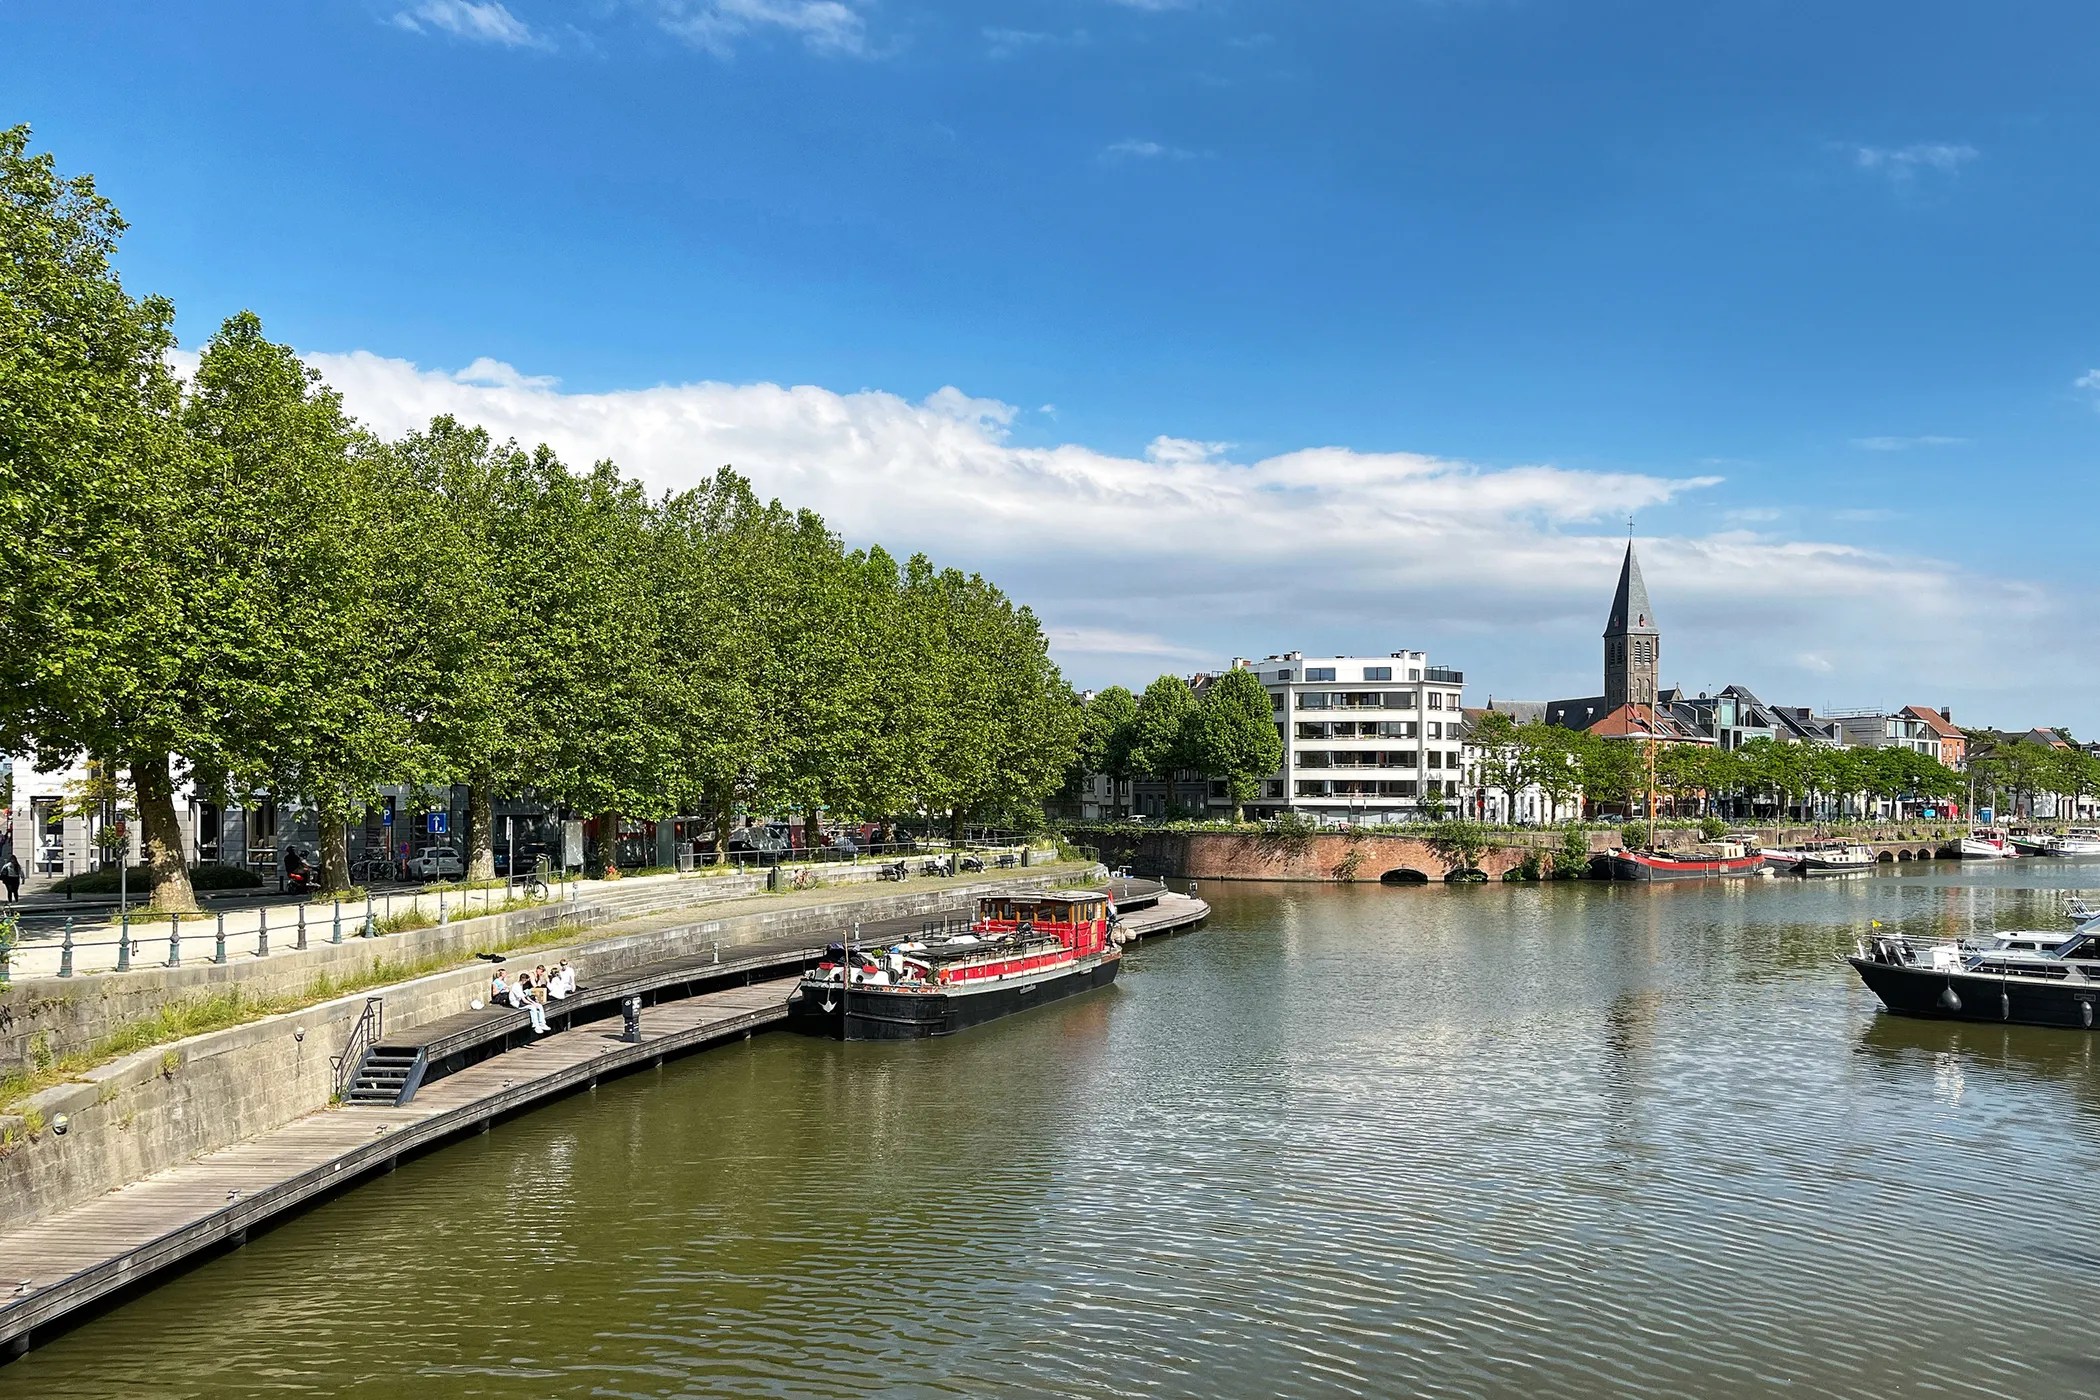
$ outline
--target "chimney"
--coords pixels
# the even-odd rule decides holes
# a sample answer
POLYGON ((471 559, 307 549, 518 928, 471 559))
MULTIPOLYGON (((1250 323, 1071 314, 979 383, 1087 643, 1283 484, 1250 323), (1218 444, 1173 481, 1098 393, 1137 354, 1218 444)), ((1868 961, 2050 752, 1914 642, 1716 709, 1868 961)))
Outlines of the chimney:
POLYGON ((1943 705, 1940 709, 1941 718, 1945 721, 1951 724, 1951 709, 1943 705))

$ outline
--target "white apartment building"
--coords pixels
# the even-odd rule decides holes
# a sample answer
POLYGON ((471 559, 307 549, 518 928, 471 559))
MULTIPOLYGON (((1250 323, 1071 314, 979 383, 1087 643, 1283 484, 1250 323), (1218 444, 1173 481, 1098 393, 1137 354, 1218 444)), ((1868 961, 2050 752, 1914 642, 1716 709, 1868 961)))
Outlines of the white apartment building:
POLYGON ((1430 665, 1422 651, 1400 651, 1377 657, 1307 657, 1295 651, 1254 662, 1237 658, 1234 668, 1252 670, 1270 692, 1284 747, 1284 770, 1267 779, 1248 812, 1255 817, 1277 817, 1288 810, 1339 824, 1371 824, 1418 819, 1423 797, 1434 795, 1456 810, 1463 782, 1462 672, 1430 665))

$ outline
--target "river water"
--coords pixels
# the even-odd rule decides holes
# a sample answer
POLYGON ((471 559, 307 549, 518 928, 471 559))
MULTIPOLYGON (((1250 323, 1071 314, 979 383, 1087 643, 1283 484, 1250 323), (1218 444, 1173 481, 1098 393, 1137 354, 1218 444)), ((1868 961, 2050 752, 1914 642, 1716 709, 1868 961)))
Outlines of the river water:
POLYGON ((1213 885, 1206 929, 1132 950, 1116 988, 935 1043, 847 1046, 775 1034, 614 1082, 407 1164, 53 1341, 0 1373, 0 1394, 46 1397, 375 1396, 1700 1396, 2100 1395, 2100 1218, 2087 1212, 2100 1162, 2100 1069, 2092 1037, 1890 1019, 1835 957, 1876 921, 1916 933, 2060 925, 2059 890, 2100 887, 2100 863, 1905 866, 1866 878, 1652 888, 1595 884, 1404 889, 1213 885))

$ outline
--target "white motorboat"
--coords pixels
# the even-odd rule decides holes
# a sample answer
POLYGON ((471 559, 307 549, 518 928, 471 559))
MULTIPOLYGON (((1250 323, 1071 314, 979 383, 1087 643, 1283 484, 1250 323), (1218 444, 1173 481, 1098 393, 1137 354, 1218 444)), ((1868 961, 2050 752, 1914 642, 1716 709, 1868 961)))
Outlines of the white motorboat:
POLYGON ((1794 872, 1805 876, 1868 873, 1876 863, 1876 856, 1868 846, 1859 843, 1832 840, 1804 843, 1794 872))
POLYGON ((2061 836, 2052 839, 2050 845, 2053 854, 2067 856, 2100 855, 2100 831, 2092 828, 2074 827, 2061 836))
POLYGON ((2001 834, 1989 829, 1976 829, 1956 843, 1961 858, 2015 858, 2019 853, 2001 834))

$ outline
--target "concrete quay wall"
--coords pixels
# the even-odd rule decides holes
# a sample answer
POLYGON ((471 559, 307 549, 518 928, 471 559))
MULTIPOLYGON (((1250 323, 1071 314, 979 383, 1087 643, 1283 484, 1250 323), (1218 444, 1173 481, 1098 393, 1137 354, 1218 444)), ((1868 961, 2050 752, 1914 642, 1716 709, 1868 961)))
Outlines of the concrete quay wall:
MULTIPOLYGON (((488 965, 478 962, 126 1055, 36 1094, 0 1116, 0 1220, 23 1223, 327 1107, 334 1087, 330 1058, 342 1052, 370 996, 383 997, 387 1033, 401 1032, 465 1010, 486 985, 488 965), (63 1136, 53 1130, 61 1113, 69 1120, 63 1136)), ((642 964, 701 951, 718 941, 723 948, 830 932, 846 922, 935 915, 968 905, 980 892, 1070 882, 1070 868, 1036 875, 926 885, 890 895, 845 900, 793 896, 757 909, 724 910, 713 919, 648 920, 655 925, 526 950, 513 961, 536 963, 569 958, 586 986, 642 964)), ((458 949, 496 940, 497 931, 468 925, 518 917, 509 915, 447 927, 458 949)), ((356 954, 366 960, 401 961, 407 954, 384 947, 416 936, 403 934, 369 941, 356 954)), ((165 1000, 172 990, 156 978, 145 979, 165 1000)))

